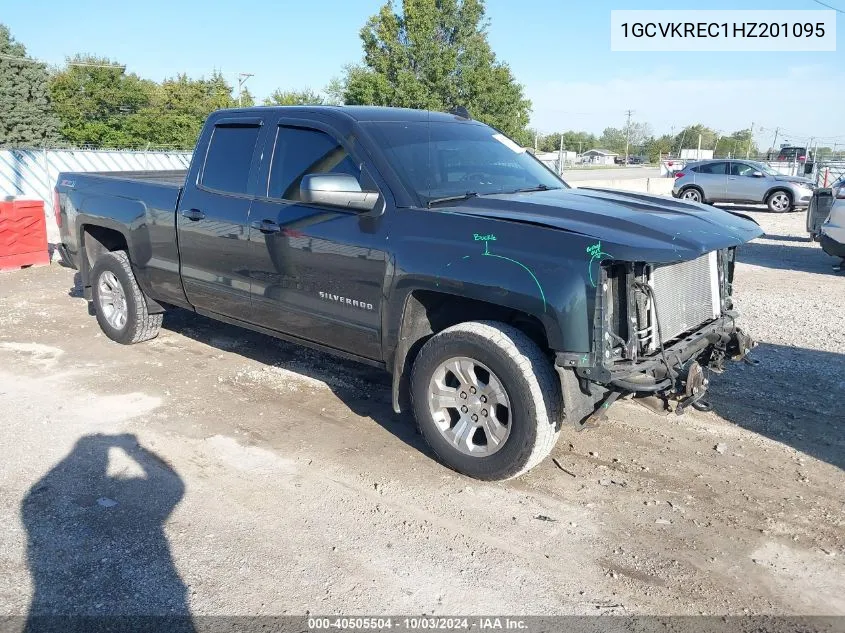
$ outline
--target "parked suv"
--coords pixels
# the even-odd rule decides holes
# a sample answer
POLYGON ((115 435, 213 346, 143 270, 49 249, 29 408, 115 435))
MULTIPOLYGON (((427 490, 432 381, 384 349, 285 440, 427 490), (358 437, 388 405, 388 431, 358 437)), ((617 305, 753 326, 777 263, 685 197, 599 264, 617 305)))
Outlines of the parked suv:
POLYGON ((812 197, 814 188, 813 181, 803 177, 783 175, 763 163, 745 160, 707 160, 688 163, 683 169, 675 173, 673 195, 677 198, 698 202, 717 203, 743 203, 766 204, 770 211, 779 213, 791 211, 799 207, 807 207, 812 197))

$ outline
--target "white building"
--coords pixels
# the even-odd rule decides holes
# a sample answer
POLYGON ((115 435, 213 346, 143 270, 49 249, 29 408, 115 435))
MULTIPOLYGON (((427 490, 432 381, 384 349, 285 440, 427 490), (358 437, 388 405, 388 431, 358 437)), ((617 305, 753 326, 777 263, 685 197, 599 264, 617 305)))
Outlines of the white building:
POLYGON ((560 173, 559 160, 563 157, 564 166, 574 163, 576 159, 576 153, 571 151, 564 151, 562 152, 556 151, 550 152, 536 152, 534 156, 548 167, 557 173, 560 173))
POLYGON ((582 154, 582 160, 585 164, 606 165, 614 165, 614 159, 620 155, 603 149, 593 149, 587 151, 582 154))

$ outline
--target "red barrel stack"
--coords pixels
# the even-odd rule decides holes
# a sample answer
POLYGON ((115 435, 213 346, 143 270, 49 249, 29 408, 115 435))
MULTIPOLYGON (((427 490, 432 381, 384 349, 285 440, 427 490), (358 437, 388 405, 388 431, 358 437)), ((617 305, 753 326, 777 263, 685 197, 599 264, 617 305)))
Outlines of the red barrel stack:
POLYGON ((13 200, 11 201, 0 201, 0 270, 9 270, 28 266, 49 264, 49 258, 44 206, 43 200, 13 200))

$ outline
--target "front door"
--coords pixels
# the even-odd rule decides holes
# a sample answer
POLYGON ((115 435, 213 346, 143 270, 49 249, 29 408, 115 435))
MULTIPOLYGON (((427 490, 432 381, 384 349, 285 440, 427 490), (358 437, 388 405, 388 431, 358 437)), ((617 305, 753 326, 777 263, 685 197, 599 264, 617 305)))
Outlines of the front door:
POLYGON ((730 173, 727 182, 727 193, 730 200, 761 203, 767 191, 771 184, 770 179, 761 173, 759 167, 743 162, 736 161, 731 163, 730 173))
POLYGON ((251 313, 249 276, 244 265, 249 251, 249 213, 252 200, 248 184, 254 165, 254 157, 260 130, 259 120, 226 120, 218 123, 213 129, 204 162, 197 175, 196 187, 187 183, 176 214, 182 280, 187 298, 194 308, 248 321, 251 313))
POLYGON ((253 320, 262 326, 369 358, 381 360, 380 332, 383 288, 386 271, 386 219, 382 216, 302 202, 298 188, 304 175, 319 173, 343 173, 357 177, 364 190, 375 191, 375 185, 361 171, 360 164, 328 130, 282 124, 277 127, 274 140, 268 135, 267 145, 272 151, 266 194, 253 202, 249 233, 251 289, 253 320))

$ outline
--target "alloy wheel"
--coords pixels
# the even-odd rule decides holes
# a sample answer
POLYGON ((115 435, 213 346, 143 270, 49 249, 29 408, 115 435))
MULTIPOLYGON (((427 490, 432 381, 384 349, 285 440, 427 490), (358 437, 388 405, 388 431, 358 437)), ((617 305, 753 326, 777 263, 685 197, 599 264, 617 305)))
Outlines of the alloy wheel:
POLYGON ((501 381, 488 367, 476 360, 464 357, 452 357, 439 364, 433 373, 429 383, 428 405, 433 419, 440 433, 461 453, 475 457, 483 457, 494 454, 503 447, 511 432, 511 407, 509 398, 501 381))

